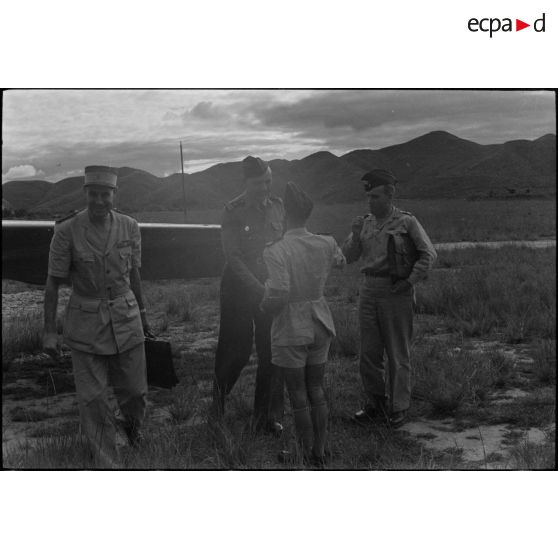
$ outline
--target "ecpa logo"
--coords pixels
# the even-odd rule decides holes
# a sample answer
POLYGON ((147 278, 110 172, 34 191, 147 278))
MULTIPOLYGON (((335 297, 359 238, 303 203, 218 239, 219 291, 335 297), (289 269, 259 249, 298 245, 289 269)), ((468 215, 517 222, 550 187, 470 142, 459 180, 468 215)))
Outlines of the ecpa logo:
POLYGON ((472 32, 488 32, 491 39, 493 34, 499 32, 507 32, 520 31, 529 27, 532 27, 535 32, 545 32, 545 13, 543 13, 541 17, 535 20, 532 25, 519 19, 515 18, 515 30, 513 26, 512 18, 480 18, 482 19, 472 18, 468 20, 468 29, 472 32))

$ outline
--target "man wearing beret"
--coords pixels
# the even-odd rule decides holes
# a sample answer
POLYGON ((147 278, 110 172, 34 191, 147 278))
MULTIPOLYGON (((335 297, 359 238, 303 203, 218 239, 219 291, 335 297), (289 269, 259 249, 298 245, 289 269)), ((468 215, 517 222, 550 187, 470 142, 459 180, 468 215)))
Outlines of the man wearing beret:
POLYGON ((250 358, 254 341, 258 358, 254 403, 255 426, 278 435, 282 432, 283 400, 283 382, 276 369, 272 364, 270 339, 271 317, 260 310, 259 306, 264 294, 264 285, 267 275, 262 253, 266 244, 282 237, 284 212, 282 200, 271 195, 272 175, 269 165, 260 158, 249 156, 243 160, 242 165, 245 191, 238 197, 226 204, 221 227, 222 244, 226 262, 222 277, 220 297, 220 329, 215 364, 215 373, 211 414, 218 419, 224 412, 225 397, 229 394, 250 358))
POLYGON ((132 446, 138 443, 146 406, 147 385, 144 346, 144 336, 149 333, 142 293, 139 270, 141 257, 141 243, 138 223, 132 218, 113 209, 114 198, 117 187, 117 170, 110 167, 89 165, 85 170, 84 190, 87 208, 57 221, 50 247, 47 280, 45 290, 43 347, 45 351, 55 357, 59 354, 56 321, 59 285, 68 278, 73 286, 64 321, 64 340, 71 350, 73 370, 79 404, 82 433, 87 437, 94 457, 96 467, 109 469, 121 467, 117 432, 123 431, 132 446), (109 403, 108 385, 112 386, 123 420, 116 420, 115 407, 109 403))
POLYGON ((353 419, 360 423, 379 420, 397 428, 405 422, 411 399, 410 347, 413 328, 413 313, 414 285, 426 277, 436 258, 436 253, 428 236, 414 215, 394 207, 393 201, 397 180, 391 172, 381 169, 375 169, 363 175, 365 193, 367 197, 370 214, 353 220, 351 233, 343 245, 343 251, 349 263, 361 259, 363 280, 360 291, 360 304, 359 308, 361 341, 360 354, 360 372, 367 401, 363 409, 355 413, 353 419), (384 356, 387 355, 389 382, 387 382, 384 364, 384 356))

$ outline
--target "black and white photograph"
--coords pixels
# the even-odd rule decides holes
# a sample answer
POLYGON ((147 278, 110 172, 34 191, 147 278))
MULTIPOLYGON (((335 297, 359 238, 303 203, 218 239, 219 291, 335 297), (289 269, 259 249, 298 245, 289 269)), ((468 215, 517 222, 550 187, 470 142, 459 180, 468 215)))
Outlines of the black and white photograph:
POLYGON ((372 2, 368 0, 149 2, 4 0, 0 40, 2 124, 2 472, 0 479, 1 556, 64 558, 191 556, 198 558, 388 557, 464 558, 546 556, 555 548, 556 454, 556 53, 558 46, 553 3, 501 0, 372 2))
POLYGON ((475 470, 546 470, 555 468, 556 332, 556 97, 551 89, 10 89, 3 91, 2 214, 2 448, 3 468, 33 470, 475 470))

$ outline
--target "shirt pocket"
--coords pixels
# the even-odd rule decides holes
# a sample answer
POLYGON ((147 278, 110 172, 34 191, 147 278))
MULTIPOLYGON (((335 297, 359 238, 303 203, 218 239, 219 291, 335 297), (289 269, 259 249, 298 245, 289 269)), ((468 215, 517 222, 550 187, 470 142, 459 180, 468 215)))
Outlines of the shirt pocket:
POLYGON ((88 251, 77 251, 74 256, 74 263, 79 275, 87 279, 92 279, 94 271, 95 258, 93 253, 88 251))
POLYGON ((131 246, 121 248, 118 250, 119 254, 120 271, 123 273, 127 273, 131 269, 132 251, 131 246))
POLYGON ((390 273, 399 278, 408 278, 418 257, 418 253, 415 245, 411 237, 405 230, 395 229, 387 233, 388 241, 388 261, 390 268, 390 273))
POLYGON ((71 298, 68 305, 68 309, 64 327, 64 333, 65 337, 71 340, 87 344, 96 336, 100 320, 99 314, 100 300, 93 299, 89 300, 75 300, 71 298))

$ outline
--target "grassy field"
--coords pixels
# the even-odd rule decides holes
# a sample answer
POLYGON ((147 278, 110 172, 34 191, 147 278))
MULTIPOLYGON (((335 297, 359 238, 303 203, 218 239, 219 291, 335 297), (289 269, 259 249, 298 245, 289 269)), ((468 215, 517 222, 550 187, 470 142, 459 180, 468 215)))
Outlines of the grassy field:
MULTIPOLYGON (((358 331, 357 312, 359 274, 357 265, 331 275, 326 292, 339 331, 327 367, 326 388, 330 411, 329 438, 330 469, 440 469, 483 468, 546 469, 555 466, 556 301, 554 249, 505 248, 500 250, 472 249, 442 253, 429 279, 417 288, 417 312, 413 345, 414 385, 411 422, 419 424, 438 422, 455 434, 506 425, 506 454, 486 451, 481 461, 470 462, 461 447, 431 448, 429 435, 377 426, 361 428, 348 419, 363 401, 358 370, 358 331), (533 427, 544 433, 545 439, 536 445, 526 435, 533 427), (505 397, 516 389, 522 397, 505 397)), ((255 433, 250 422, 256 362, 250 362, 231 394, 224 421, 210 428, 206 422, 218 325, 218 279, 192 281, 164 281, 145 283, 149 319, 158 335, 171 341, 180 384, 172 390, 152 390, 144 444, 124 455, 127 469, 281 469, 274 458, 279 450, 294 444, 292 416, 287 404, 285 420, 286 432, 281 440, 255 433)), ((28 425, 27 438, 4 455, 4 466, 16 468, 89 468, 91 464, 78 433, 77 409, 54 412, 52 397, 68 397, 72 390, 69 353, 65 352, 62 364, 41 360, 36 336, 41 316, 30 314, 15 330, 3 342, 3 353, 10 361, 3 375, 7 417, 11 422, 28 425)))
MULTIPOLYGON (((542 200, 491 200, 475 201, 442 199, 438 200, 396 200, 397 206, 416 215, 434 242, 505 240, 531 240, 543 238, 556 238, 556 199, 542 200)), ((309 222, 309 229, 315 232, 328 232, 341 241, 350 231, 350 225, 352 218, 369 212, 363 199, 363 203, 351 204, 321 205, 316 206, 309 222)), ((183 212, 165 212, 139 213, 134 216, 143 222, 167 222, 184 223, 183 212)), ((188 222, 204 224, 221 222, 221 210, 207 210, 193 209, 188 212, 188 222)))

